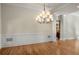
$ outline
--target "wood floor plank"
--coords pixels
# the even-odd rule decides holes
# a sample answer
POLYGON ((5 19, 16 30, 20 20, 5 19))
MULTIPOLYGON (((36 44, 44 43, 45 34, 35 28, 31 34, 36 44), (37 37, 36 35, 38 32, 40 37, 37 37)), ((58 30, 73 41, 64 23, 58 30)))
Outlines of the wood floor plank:
POLYGON ((28 45, 18 46, 14 47, 4 48, 0 49, 0 55, 72 55, 79 54, 79 45, 75 46, 77 41, 78 44, 79 42, 79 41, 73 40, 69 40, 63 41, 59 40, 55 42, 50 42, 40 43, 28 45))

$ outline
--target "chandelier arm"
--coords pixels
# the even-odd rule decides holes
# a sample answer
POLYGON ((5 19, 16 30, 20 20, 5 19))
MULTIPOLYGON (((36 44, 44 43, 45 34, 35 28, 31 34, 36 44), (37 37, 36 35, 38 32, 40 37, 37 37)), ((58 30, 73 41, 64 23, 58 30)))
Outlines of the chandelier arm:
POLYGON ((44 4, 44 12, 45 10, 45 2, 44 4))

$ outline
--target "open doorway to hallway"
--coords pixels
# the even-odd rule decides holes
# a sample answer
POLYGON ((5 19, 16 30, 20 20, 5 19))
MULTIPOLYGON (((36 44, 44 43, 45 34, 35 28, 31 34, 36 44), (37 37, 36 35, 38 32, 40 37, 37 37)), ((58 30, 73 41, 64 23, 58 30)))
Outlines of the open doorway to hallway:
POLYGON ((56 20, 56 36, 57 40, 60 40, 60 19, 56 20))

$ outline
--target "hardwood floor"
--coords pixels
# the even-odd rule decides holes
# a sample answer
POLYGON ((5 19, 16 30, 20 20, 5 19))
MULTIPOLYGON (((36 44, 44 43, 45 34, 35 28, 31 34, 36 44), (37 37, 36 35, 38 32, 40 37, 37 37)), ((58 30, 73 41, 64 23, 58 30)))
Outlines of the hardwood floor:
POLYGON ((79 41, 77 40, 68 40, 64 41, 60 41, 54 42, 49 42, 34 44, 29 45, 19 46, 15 47, 5 48, 0 49, 0 54, 3 55, 72 55, 79 54, 79 45, 76 46, 76 42, 79 43, 79 41))

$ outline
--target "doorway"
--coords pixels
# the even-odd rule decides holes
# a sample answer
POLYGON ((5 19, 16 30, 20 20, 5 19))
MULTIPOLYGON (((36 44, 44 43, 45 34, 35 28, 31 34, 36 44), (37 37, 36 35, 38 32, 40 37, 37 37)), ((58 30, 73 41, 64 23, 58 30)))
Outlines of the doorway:
POLYGON ((59 40, 60 40, 60 22, 61 22, 59 18, 57 21, 56 19, 56 39, 59 40))

